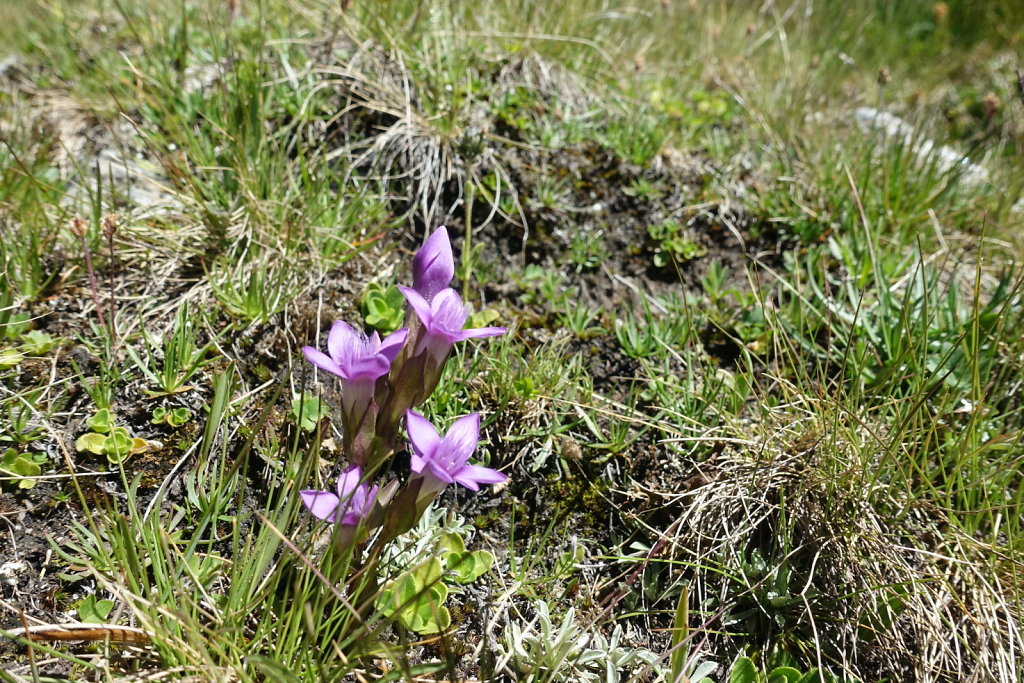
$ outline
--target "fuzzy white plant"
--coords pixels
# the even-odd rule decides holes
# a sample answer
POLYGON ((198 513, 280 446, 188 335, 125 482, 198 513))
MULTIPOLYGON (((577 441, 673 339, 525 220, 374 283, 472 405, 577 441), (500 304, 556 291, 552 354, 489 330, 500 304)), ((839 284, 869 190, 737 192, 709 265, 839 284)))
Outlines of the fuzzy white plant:
POLYGON ((608 638, 598 631, 584 631, 576 621, 576 610, 570 607, 556 629, 551 617, 549 606, 543 600, 534 604, 537 614, 536 618, 527 625, 511 622, 503 634, 500 661, 521 681, 528 683, 559 682, 568 681, 587 683, 619 683, 623 673, 642 665, 660 674, 663 668, 656 653, 643 648, 630 648, 622 644, 622 628, 617 624, 608 638))

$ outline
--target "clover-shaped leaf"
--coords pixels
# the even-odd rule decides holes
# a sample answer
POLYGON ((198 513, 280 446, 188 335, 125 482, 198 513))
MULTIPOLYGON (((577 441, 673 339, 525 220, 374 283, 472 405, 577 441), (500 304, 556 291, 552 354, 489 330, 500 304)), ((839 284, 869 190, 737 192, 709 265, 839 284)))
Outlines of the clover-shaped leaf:
POLYGON ((303 392, 300 396, 292 400, 288 416, 304 431, 313 431, 319 422, 330 413, 330 407, 319 398, 303 392))
POLYGON ((110 600, 97 600, 95 595, 91 594, 84 599, 79 603, 78 610, 79 617, 82 622, 91 623, 105 623, 115 604, 110 600))

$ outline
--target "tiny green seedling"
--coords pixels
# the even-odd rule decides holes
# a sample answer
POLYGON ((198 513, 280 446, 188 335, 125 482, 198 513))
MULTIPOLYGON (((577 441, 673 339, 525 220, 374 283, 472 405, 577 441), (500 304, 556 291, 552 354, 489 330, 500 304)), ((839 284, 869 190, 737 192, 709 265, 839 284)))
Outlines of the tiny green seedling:
POLYGON ((4 403, 3 415, 0 419, 0 441, 12 442, 22 445, 26 445, 42 437, 45 432, 44 427, 34 426, 33 421, 43 390, 37 389, 25 393, 13 400, 4 403))
POLYGON ((701 257, 706 253, 706 249, 694 241, 687 233, 681 224, 673 220, 668 220, 660 224, 648 226, 647 231, 649 237, 654 243, 654 249, 652 260, 656 267, 663 268, 674 262, 685 262, 701 257))
POLYGON ((41 466, 47 462, 46 454, 23 454, 12 448, 8 448, 0 458, 0 473, 5 477, 9 477, 17 481, 17 487, 21 489, 31 488, 36 484, 36 479, 42 472, 41 466))
POLYGON ((319 398, 313 396, 307 392, 303 392, 300 396, 292 400, 288 417, 304 431, 313 431, 322 419, 330 414, 330 407, 319 398))
POLYGON ((392 332, 400 327, 405 317, 405 299, 400 290, 395 286, 385 287, 378 283, 371 283, 363 297, 363 310, 366 324, 383 333, 388 333, 392 332))
POLYGON ((198 326, 196 321, 191 317, 187 303, 180 306, 175 317, 174 328, 166 339, 161 342, 150 336, 143 327, 143 339, 145 343, 146 356, 144 360, 130 347, 126 347, 126 351, 136 366, 150 382, 160 390, 146 392, 154 397, 190 391, 193 387, 186 384, 200 369, 211 361, 207 356, 213 342, 198 346, 198 326))
POLYGON ((188 408, 182 407, 170 409, 161 406, 154 409, 152 415, 151 424, 166 424, 173 428, 177 428, 182 426, 188 422, 192 417, 192 413, 188 408))
POLYGON ((81 622, 88 623, 94 623, 101 624, 106 622, 114 606, 113 600, 97 600, 95 594, 91 594, 78 603, 77 611, 81 622))

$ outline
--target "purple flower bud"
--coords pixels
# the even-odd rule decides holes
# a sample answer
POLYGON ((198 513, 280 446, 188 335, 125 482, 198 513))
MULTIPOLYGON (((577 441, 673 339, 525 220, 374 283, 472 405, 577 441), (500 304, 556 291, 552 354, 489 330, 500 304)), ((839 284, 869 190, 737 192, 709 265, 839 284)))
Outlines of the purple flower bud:
POLYGON ((437 293, 447 288, 454 276, 454 261, 451 246, 446 228, 443 226, 434 231, 414 256, 413 265, 414 282, 413 287, 427 302, 431 301, 437 293))
POLYGON ((481 484, 493 484, 504 482, 509 477, 494 469, 468 464, 468 460, 478 444, 480 421, 479 413, 472 413, 455 420, 443 438, 425 417, 409 409, 406 413, 408 434, 412 446, 411 469, 422 476, 424 481, 418 498, 433 497, 449 484, 456 483, 474 491, 478 491, 481 484))
POLYGON ((306 490, 300 491, 301 500, 306 507, 316 518, 338 524, 356 526, 368 515, 378 494, 378 487, 361 483, 362 471, 359 467, 350 467, 342 473, 338 480, 337 495, 328 491, 306 490))

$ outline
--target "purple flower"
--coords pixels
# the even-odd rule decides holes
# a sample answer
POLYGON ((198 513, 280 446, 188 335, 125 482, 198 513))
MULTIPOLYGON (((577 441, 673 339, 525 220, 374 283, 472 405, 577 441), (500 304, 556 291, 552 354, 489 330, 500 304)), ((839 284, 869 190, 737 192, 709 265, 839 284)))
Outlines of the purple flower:
POLYGON ((404 328, 393 333, 382 341, 376 332, 369 337, 355 330, 343 321, 336 321, 331 329, 327 341, 328 355, 308 345, 302 349, 307 359, 318 367, 342 378, 342 414, 344 449, 350 463, 357 466, 367 466, 370 455, 379 405, 387 396, 388 384, 380 379, 386 376, 408 337, 408 329, 404 328))
POLYGON ((480 422, 479 413, 472 413, 455 420, 443 438, 425 417, 409 409, 406 413, 408 434, 414 452, 411 458, 411 469, 422 476, 424 481, 419 494, 420 498, 435 494, 451 483, 457 483, 473 491, 479 490, 480 484, 496 484, 507 480, 507 475, 490 468, 467 464, 478 443, 480 422))
POLYGON ((447 288, 439 292, 429 303, 415 288, 399 287, 422 324, 423 332, 418 338, 418 348, 411 351, 417 356, 425 347, 438 362, 444 359, 454 343, 474 338, 488 337, 503 334, 506 330, 501 327, 490 327, 463 329, 469 316, 459 294, 453 289, 447 288))
POLYGON ((429 303, 436 294, 447 288, 454 276, 454 261, 450 241, 445 227, 441 226, 434 231, 414 256, 413 265, 414 281, 413 288, 429 303))
POLYGON ((408 328, 403 328, 394 332, 382 341, 376 331, 369 337, 355 330, 345 322, 339 320, 334 323, 329 333, 327 343, 328 355, 310 346, 304 346, 302 350, 307 359, 316 366, 349 381, 362 381, 373 382, 389 372, 391 363, 401 349, 408 335, 408 328))
POLYGON ((306 508, 316 517, 323 520, 344 525, 356 526, 368 515, 378 493, 378 487, 361 483, 362 471, 359 467, 350 467, 341 474, 338 481, 337 494, 325 491, 309 490, 299 491, 302 501, 306 508))

